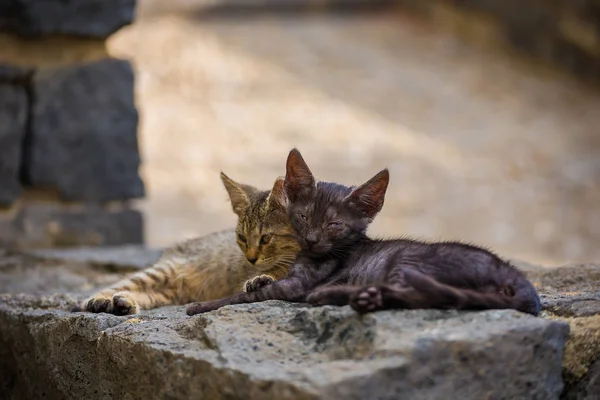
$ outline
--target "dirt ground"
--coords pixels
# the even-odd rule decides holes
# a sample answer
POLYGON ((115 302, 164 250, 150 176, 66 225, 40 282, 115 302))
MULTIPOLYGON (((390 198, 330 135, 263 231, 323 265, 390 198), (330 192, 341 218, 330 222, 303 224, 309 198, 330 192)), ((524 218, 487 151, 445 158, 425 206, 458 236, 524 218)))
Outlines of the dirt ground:
POLYGON ((203 1, 139 1, 138 22, 111 37, 108 48, 113 56, 131 59, 137 72, 136 94, 141 116, 140 136, 143 161, 142 172, 149 194, 140 204, 146 216, 146 238, 149 245, 164 246, 181 239, 233 226, 235 219, 217 173, 222 170, 236 180, 266 188, 283 172, 288 150, 297 145, 318 178, 357 185, 387 166, 392 178, 384 209, 372 227, 371 234, 390 236, 407 235, 430 239, 460 239, 488 246, 504 255, 546 264, 600 260, 600 96, 559 74, 542 72, 503 54, 486 52, 456 40, 398 12, 380 12, 365 14, 296 14, 205 17, 201 12, 203 1))

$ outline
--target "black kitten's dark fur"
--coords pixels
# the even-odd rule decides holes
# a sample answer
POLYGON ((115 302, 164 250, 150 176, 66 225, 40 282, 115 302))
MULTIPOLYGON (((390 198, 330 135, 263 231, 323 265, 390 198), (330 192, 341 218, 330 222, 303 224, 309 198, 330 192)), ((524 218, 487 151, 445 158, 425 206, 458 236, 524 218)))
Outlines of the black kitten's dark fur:
POLYGON ((289 201, 288 209, 301 246, 301 252, 287 277, 251 293, 241 293, 225 299, 209 302, 192 304, 188 309, 188 315, 214 310, 224 305, 277 299, 292 301, 306 301, 315 305, 349 305, 360 313, 392 308, 493 309, 511 308, 535 315, 540 312, 540 301, 535 289, 520 271, 491 252, 475 246, 452 242, 428 243, 405 239, 389 240, 372 240, 365 235, 367 227, 382 208, 389 179, 388 170, 383 170, 357 189, 338 184, 316 181, 299 152, 294 149, 289 154, 286 166, 285 191, 289 201))

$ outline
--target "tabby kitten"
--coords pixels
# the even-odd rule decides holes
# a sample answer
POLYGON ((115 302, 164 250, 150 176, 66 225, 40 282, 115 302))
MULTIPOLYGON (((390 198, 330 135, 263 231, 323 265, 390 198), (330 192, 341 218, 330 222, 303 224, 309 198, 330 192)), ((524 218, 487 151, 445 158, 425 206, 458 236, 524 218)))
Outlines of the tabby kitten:
POLYGON ((242 290, 250 291, 285 276, 294 260, 299 247, 287 213, 282 177, 277 179, 271 191, 260 191, 250 186, 237 183, 221 172, 221 179, 227 191, 234 211, 238 217, 237 229, 223 231, 182 242, 166 250, 154 265, 127 278, 99 292, 83 303, 82 310, 93 312, 106 312, 118 315, 136 314, 142 309, 148 309, 166 305, 181 304, 197 301, 221 298, 242 290))
POLYGON ((388 170, 384 169, 364 184, 356 188, 328 182, 317 182, 299 152, 295 149, 288 155, 284 188, 288 201, 288 211, 300 242, 301 250, 287 277, 251 293, 241 293, 225 299, 190 305, 187 311, 189 315, 213 310, 223 305, 276 299, 300 302, 305 300, 314 305, 349 305, 360 313, 393 308, 415 309, 419 308, 462 309, 478 310, 511 308, 535 315, 540 312, 540 301, 535 289, 520 271, 491 252, 475 246, 454 242, 429 243, 406 239, 376 240, 366 237, 366 229, 382 208, 389 180, 388 170))

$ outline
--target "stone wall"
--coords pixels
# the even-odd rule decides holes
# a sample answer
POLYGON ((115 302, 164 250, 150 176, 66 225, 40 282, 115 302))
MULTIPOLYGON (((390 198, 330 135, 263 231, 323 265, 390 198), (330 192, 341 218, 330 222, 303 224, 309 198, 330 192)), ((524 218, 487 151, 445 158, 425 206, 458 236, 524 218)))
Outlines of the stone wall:
POLYGON ((104 47, 107 37, 134 20, 135 0, 0 0, 0 143, 0 247, 22 248, 37 247, 59 247, 83 245, 106 245, 143 242, 143 217, 130 203, 130 199, 144 197, 144 185, 138 173, 140 161, 137 136, 138 116, 134 100, 134 73, 129 61, 111 58, 104 47))
POLYGON ((600 0, 559 0, 555 1, 541 0, 520 1, 516 0, 396 0, 401 4, 427 17, 438 25, 449 29, 461 37, 488 45, 497 44, 541 61, 545 64, 556 65, 586 82, 600 83, 600 0))

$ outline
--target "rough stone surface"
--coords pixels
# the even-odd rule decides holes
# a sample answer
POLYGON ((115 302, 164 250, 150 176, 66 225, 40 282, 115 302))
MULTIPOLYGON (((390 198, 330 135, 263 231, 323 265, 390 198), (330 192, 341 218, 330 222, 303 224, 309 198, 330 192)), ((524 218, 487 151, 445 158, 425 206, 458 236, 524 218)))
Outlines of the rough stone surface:
POLYGON ((517 262, 541 293, 544 310, 540 319, 510 311, 462 312, 429 310, 380 312, 360 318, 346 307, 312 308, 302 304, 271 302, 227 307, 204 316, 186 317, 182 306, 166 307, 127 317, 67 312, 70 308, 99 288, 123 278, 126 273, 140 269, 129 257, 149 261, 158 255, 156 250, 130 246, 122 248, 88 249, 31 252, 25 255, 0 251, 0 300, 0 398, 16 399, 27 398, 119 398, 335 399, 339 398, 416 399, 570 399, 594 400, 600 398, 600 316, 594 308, 600 286, 600 265, 571 265, 552 269, 517 262))
POLYGON ((0 294, 7 294, 18 295, 22 293, 34 294, 41 304, 45 304, 42 297, 49 296, 63 295, 65 300, 73 301, 73 297, 67 294, 72 293, 82 293, 86 296, 96 286, 108 285, 137 269, 127 269, 127 265, 119 264, 119 268, 113 268, 109 265, 102 265, 74 260, 65 260, 43 259, 38 256, 11 253, 0 249, 0 294))
POLYGON ((42 248, 88 246, 107 246, 143 243, 143 216, 138 210, 125 209, 114 211, 90 207, 70 209, 61 205, 51 204, 37 204, 26 206, 13 216, 4 216, 1 221, 5 229, 0 229, 0 247, 25 249, 30 248, 42 248))
POLYGON ((21 185, 19 181, 19 174, 23 139, 25 135, 28 112, 28 101, 25 87, 17 84, 27 76, 27 71, 4 65, 0 65, 0 205, 9 205, 17 198, 21 191, 21 185))
POLYGON ((570 326, 570 335, 565 347, 563 366, 563 376, 566 384, 562 399, 593 400, 600 398, 600 368, 598 364, 600 360, 600 265, 592 264, 580 264, 554 268, 543 269, 537 268, 527 268, 529 277, 541 293, 542 302, 544 310, 543 315, 547 318, 567 322, 570 326))
POLYGON ((27 253, 48 259, 65 260, 82 261, 100 265, 111 265, 118 269, 128 269, 132 268, 141 269, 150 265, 156 261, 162 253, 162 250, 154 249, 150 249, 144 246, 131 245, 129 246, 120 246, 96 248, 56 249, 52 249, 32 250, 27 253))
MULTIPOLYGON (((185 316, 184 307, 168 307, 152 311, 136 318, 71 313, 41 308, 39 300, 22 296, 0 305, 0 339, 5 383, 1 386, 3 398, 36 398, 45 393, 47 398, 129 398, 292 399, 480 399, 484 397, 547 399, 557 398, 562 388, 560 373, 561 350, 568 331, 567 325, 526 316, 510 311, 471 313, 433 311, 383 312, 360 318, 349 309, 332 307, 316 308, 280 302, 270 302, 232 307, 207 315, 190 318, 185 316), (16 374, 15 365, 26 374, 16 374)), ((64 298, 46 300, 44 307, 63 304, 64 298)))
POLYGON ((10 399, 46 398, 51 399, 151 398, 270 399, 515 399, 558 399, 562 389, 561 361, 568 328, 564 322, 532 317, 509 310, 478 312, 426 310, 381 312, 360 317, 347 307, 313 307, 276 301, 227 307, 204 315, 187 317, 182 306, 165 307, 125 318, 104 314, 68 313, 69 308, 98 288, 123 277, 123 270, 99 263, 97 254, 92 257, 96 262, 87 265, 81 252, 65 253, 59 258, 8 253, 0 254, 0 293, 10 293, 0 296, 0 397, 10 399), (29 287, 21 282, 34 282, 29 287))
POLYGON ((138 173, 140 159, 138 150, 137 131, 138 115, 134 104, 133 91, 133 70, 126 60, 106 59, 100 61, 42 70, 34 76, 34 100, 27 177, 31 185, 56 187, 64 200, 104 201, 143 197, 144 185, 138 173))
POLYGON ((134 18, 136 0, 0 0, 0 30, 15 33, 22 36, 31 37, 53 34, 62 34, 88 37, 105 38, 124 26, 130 24, 134 18))
POLYGON ((565 400, 597 400, 600 396, 600 358, 592 364, 586 377, 576 384, 567 390, 562 398, 565 400))

